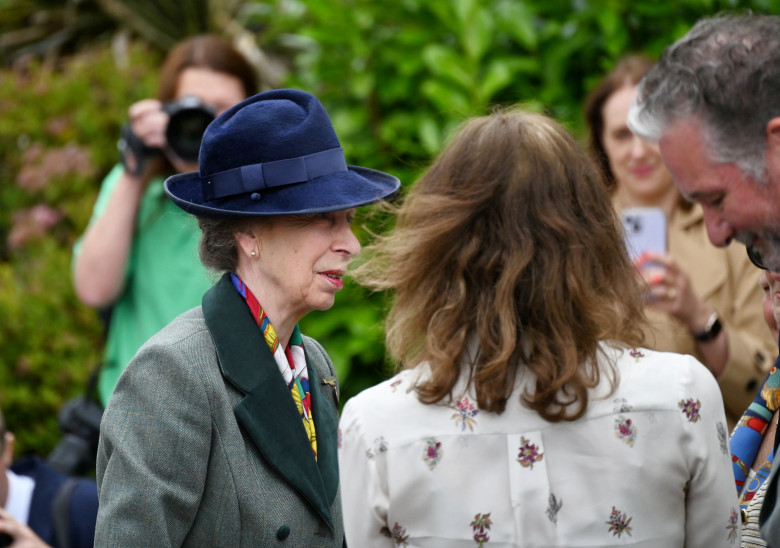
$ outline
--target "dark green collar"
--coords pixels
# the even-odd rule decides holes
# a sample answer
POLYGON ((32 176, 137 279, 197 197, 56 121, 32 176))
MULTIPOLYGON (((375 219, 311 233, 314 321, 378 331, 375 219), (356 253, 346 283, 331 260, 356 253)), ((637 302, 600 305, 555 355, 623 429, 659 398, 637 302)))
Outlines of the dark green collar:
POLYGON ((215 346, 221 371, 226 380, 246 396, 234 409, 238 421, 245 429, 269 465, 279 473, 306 499, 332 528, 333 524, 329 508, 338 491, 337 428, 333 413, 320 390, 320 376, 305 349, 310 381, 313 415, 317 434, 318 460, 314 459, 309 442, 295 404, 270 351, 245 302, 235 289, 227 273, 203 297, 203 314, 215 346))

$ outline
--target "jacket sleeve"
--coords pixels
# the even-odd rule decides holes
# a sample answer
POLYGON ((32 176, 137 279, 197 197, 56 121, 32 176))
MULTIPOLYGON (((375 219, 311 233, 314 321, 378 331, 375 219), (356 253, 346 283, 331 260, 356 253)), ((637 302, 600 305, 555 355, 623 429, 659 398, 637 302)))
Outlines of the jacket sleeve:
POLYGON ((723 303, 726 307, 724 311, 719 310, 728 341, 729 351, 729 359, 725 370, 719 379, 726 409, 731 415, 740 416, 752 401, 761 383, 771 367, 778 353, 778 347, 764 321, 762 311, 763 292, 758 283, 758 271, 749 261, 741 245, 739 249, 729 250, 733 298, 727 303, 723 303))
POLYGON ((97 457, 97 475, 99 502, 95 546, 179 546, 184 542, 195 518, 204 489, 211 439, 211 419, 208 395, 197 368, 185 358, 181 343, 155 343, 154 337, 140 351, 121 376, 104 414, 97 457))
POLYGON ((391 535, 387 522, 387 512, 389 501, 387 490, 383 486, 385 481, 380 475, 380 471, 375 459, 368 458, 369 449, 361 422, 360 403, 353 398, 345 404, 339 427, 340 442, 339 451, 340 484, 341 488, 346 540, 349 546, 360 547, 365 546, 390 548, 396 545, 391 535))

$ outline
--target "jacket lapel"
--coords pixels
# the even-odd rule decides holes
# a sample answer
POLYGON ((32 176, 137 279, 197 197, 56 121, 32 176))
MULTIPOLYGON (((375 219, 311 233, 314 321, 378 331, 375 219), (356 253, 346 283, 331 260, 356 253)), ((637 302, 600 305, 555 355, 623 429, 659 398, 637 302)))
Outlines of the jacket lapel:
POLYGON ((320 369, 312 358, 312 354, 305 350, 306 343, 304 339, 304 347, 310 382, 310 388, 312 400, 312 411, 315 424, 317 440, 317 463, 322 481, 326 498, 329 505, 335 498, 339 487, 337 444, 337 425, 333 405, 328 402, 326 396, 321 389, 320 369))
MULTIPOLYGON (((271 353, 241 296, 233 287, 228 273, 203 296, 203 314, 217 352, 219 364, 223 377, 246 395, 234 410, 238 421, 244 428, 270 466, 283 476, 296 491, 300 493, 327 522, 333 527, 326 490, 296 407, 271 353)), ((315 424, 318 431, 318 448, 321 439, 335 436, 335 429, 321 434, 318 411, 321 406, 318 386, 313 380, 310 385, 317 388, 317 398, 312 390, 315 424)), ((332 450, 326 441, 325 446, 328 453, 332 450)), ((324 418, 327 413, 319 411, 324 418)), ((328 421, 323 426, 328 430, 328 421)))

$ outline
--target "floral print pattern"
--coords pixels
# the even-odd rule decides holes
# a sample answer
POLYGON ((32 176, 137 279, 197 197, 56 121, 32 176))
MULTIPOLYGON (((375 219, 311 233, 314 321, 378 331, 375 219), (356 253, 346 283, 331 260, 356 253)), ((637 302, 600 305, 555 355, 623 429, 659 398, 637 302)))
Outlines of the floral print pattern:
POLYGON ((562 507, 562 500, 557 499, 554 493, 550 493, 548 500, 548 506, 546 510, 547 515, 549 520, 555 525, 557 525, 558 519, 558 514, 562 507))
POLYGON ((678 407, 681 409, 683 414, 687 417, 690 422, 695 423, 699 421, 700 417, 701 402, 697 399, 690 398, 686 400, 682 400, 678 403, 678 407))
POLYGON ((426 445, 423 451, 423 459, 427 464, 432 471, 441 459, 442 455, 441 442, 436 441, 434 438, 430 438, 426 441, 426 445))
POLYGON ((539 447, 528 440, 525 437, 521 436, 519 451, 517 458, 517 461, 525 468, 533 469, 533 464, 542 460, 544 455, 539 451, 539 447))
POLYGON ((634 358, 637 363, 640 359, 645 357, 644 355, 640 350, 636 349, 632 349, 629 353, 630 356, 634 358))
POLYGON ((621 415, 615 418, 615 434, 618 439, 620 439, 629 446, 633 448, 637 433, 637 430, 631 419, 621 415))
POLYGON ((723 422, 718 422, 716 426, 718 440, 720 445, 721 452, 724 454, 728 454, 728 435, 726 427, 723 422))
POLYGON ((378 454, 383 453, 387 451, 387 443, 383 436, 380 436, 374 440, 374 448, 366 451, 367 458, 372 459, 378 454))
POLYGON ((478 414, 479 411, 473 403, 469 401, 468 397, 464 395, 461 399, 456 402, 453 407, 456 411, 451 418, 455 420, 456 426, 460 426, 461 431, 465 431, 467 427, 472 432, 477 421, 474 417, 478 414))
POLYGON ((478 513, 470 524, 473 532, 473 537, 479 547, 483 547, 485 543, 489 541, 489 537, 488 532, 492 524, 490 517, 490 513, 482 514, 478 513))
POLYGON ((629 517, 624 513, 618 510, 613 505, 609 521, 605 522, 610 526, 608 530, 610 532, 615 536, 620 537, 624 532, 631 537, 631 529, 630 525, 632 518, 629 517))
POLYGON ((627 413, 632 411, 632 406, 628 404, 628 401, 624 398, 615 398, 613 401, 613 413, 627 413))
MULTIPOLYGON (((678 458, 676 452, 667 460, 668 445, 654 442, 655 435, 668 429, 685 430, 695 456, 706 454, 718 471, 730 469, 728 430, 710 383, 696 382, 700 377, 698 364, 679 363, 692 374, 679 376, 679 368, 668 367, 660 361, 676 357, 645 350, 613 349, 629 377, 650 378, 655 382, 637 383, 593 399, 591 415, 581 423, 575 439, 567 430, 568 424, 550 426, 535 422, 524 423, 526 409, 517 407, 518 397, 506 403, 513 416, 483 413, 469 384, 454 386, 451 398, 440 405, 423 406, 405 391, 414 385, 408 372, 381 385, 382 414, 369 413, 377 398, 361 398, 348 405, 340 459, 346 454, 350 471, 364 466, 360 479, 349 484, 353 492, 364 492, 367 478, 380 478, 388 491, 374 491, 367 503, 351 509, 356 529, 369 538, 355 541, 358 546, 386 545, 395 548, 411 548, 420 542, 419 535, 434 536, 467 546, 489 548, 498 544, 522 543, 512 510, 520 506, 536 508, 534 537, 553 546, 587 515, 590 528, 579 537, 594 546, 619 545, 667 534, 658 518, 667 519, 666 511, 635 497, 626 475, 612 468, 598 485, 605 500, 591 496, 590 485, 566 481, 573 475, 568 465, 551 467, 553 450, 578 440, 588 448, 589 461, 573 459, 580 473, 593 473, 593 462, 606 454, 610 460, 629 453, 655 471, 678 458), (469 486, 470 496, 464 498, 443 492, 435 502, 442 505, 434 520, 424 512, 409 513, 411 507, 418 508, 420 491, 438 495, 442 482, 465 483, 463 474, 478 462, 502 465, 504 482, 497 486, 485 482, 479 464, 469 486), (404 510, 366 529, 366 509, 385 502, 389 490, 403 495, 391 501, 404 510), (408 405, 403 422, 386 423, 400 405, 408 405), (509 509, 495 507, 496 492, 509 493, 509 509), (418 520, 426 531, 419 530, 413 522, 418 520)), ((708 489, 687 480, 688 474, 656 475, 652 485, 645 486, 649 497, 660 493, 683 501, 686 489, 705 500, 690 509, 698 526, 693 545, 739 547, 741 518, 735 501, 725 499, 722 481, 708 489)), ((673 536, 682 545, 684 531, 673 536)), ((733 481, 726 494, 733 495, 733 481)))
POLYGON ((729 522, 726 528, 728 532, 727 540, 734 544, 738 536, 739 528, 738 519, 738 515, 736 509, 732 509, 729 519, 729 522))
POLYGON ((405 528, 401 527, 397 521, 391 530, 386 527, 382 527, 381 533, 388 538, 392 538, 396 546, 408 546, 408 542, 409 536, 406 532, 405 528))

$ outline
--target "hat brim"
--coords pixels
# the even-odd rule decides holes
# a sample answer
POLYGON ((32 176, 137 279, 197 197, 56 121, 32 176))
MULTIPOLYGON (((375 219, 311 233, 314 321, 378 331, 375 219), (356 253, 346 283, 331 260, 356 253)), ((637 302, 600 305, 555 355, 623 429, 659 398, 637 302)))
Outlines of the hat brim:
POLYGON ((198 171, 174 175, 166 179, 164 185, 166 193, 177 206, 192 215, 208 217, 247 217, 318 213, 342 210, 369 204, 388 198, 398 192, 401 183, 397 177, 372 169, 348 165, 348 170, 334 173, 306 181, 255 193, 245 193, 204 202, 201 180, 198 171))

